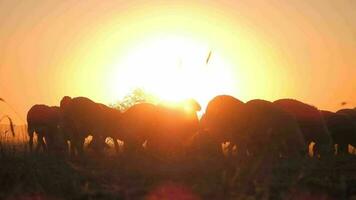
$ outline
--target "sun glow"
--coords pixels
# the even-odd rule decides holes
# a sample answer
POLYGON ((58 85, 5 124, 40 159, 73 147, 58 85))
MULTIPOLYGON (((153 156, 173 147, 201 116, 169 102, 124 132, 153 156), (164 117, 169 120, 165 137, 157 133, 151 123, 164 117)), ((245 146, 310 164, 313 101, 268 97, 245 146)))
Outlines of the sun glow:
POLYGON ((129 50, 123 60, 117 63, 115 67, 116 71, 111 74, 113 82, 111 84, 114 91, 116 83, 115 80, 119 80, 124 83, 126 91, 134 88, 139 87, 157 96, 163 100, 170 101, 178 101, 189 98, 194 98, 203 104, 216 94, 227 92, 231 92, 233 88, 232 79, 230 75, 228 64, 217 52, 206 44, 197 40, 190 38, 174 36, 160 36, 140 43, 129 50))

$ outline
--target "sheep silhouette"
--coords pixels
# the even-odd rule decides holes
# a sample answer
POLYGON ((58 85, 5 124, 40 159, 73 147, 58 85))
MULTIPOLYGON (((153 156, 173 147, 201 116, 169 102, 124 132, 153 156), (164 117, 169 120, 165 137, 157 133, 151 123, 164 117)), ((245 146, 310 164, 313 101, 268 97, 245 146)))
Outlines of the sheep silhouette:
POLYGON ((59 107, 52 107, 45 105, 39 104, 31 107, 27 114, 28 131, 29 139, 29 143, 30 151, 33 152, 33 141, 34 133, 38 134, 37 135, 37 140, 36 153, 41 148, 45 151, 64 151, 67 147, 66 143, 66 139, 67 139, 63 133, 60 129, 62 125, 62 117, 61 112, 59 107))
POLYGON ((245 135, 246 135, 244 142, 250 154, 256 157, 269 157, 276 160, 278 157, 297 158, 301 158, 301 157, 305 151, 305 145, 303 135, 295 118, 289 113, 280 108, 274 104, 268 101, 256 99, 250 101, 245 104, 243 121, 246 125, 245 135))
POLYGON ((228 156, 232 156, 232 148, 236 145, 240 147, 242 146, 242 144, 238 145, 239 141, 242 141, 238 137, 242 129, 244 124, 240 123, 239 124, 239 120, 244 103, 232 96, 226 95, 218 95, 209 101, 205 113, 202 118, 200 124, 200 130, 203 132, 208 132, 210 137, 214 138, 216 145, 213 146, 221 146, 221 143, 230 142, 227 148, 227 152, 228 156))
MULTIPOLYGON (((143 145, 146 140, 150 142, 150 138, 157 134, 158 123, 157 112, 157 106, 149 103, 140 103, 132 106, 126 110, 123 114, 120 122, 121 126, 121 135, 119 132, 116 134, 120 134, 120 137, 125 141, 124 146, 124 151, 137 152, 135 153, 142 152, 143 148, 143 145)), ((147 143, 146 148, 150 145, 147 143)), ((118 138, 119 136, 115 137, 118 138)))
POLYGON ((342 112, 338 112, 334 113, 329 111, 322 111, 322 113, 324 117, 327 124, 329 130, 330 130, 333 141, 334 147, 336 143, 337 145, 337 149, 335 149, 334 153, 338 155, 344 155, 348 154, 348 144, 355 145, 356 143, 356 133, 355 135, 356 129, 352 121, 352 118, 348 115, 342 112))
POLYGON ((196 112, 200 109, 200 105, 194 100, 188 100, 183 102, 182 102, 176 106, 169 106, 162 104, 156 106, 156 110, 155 115, 157 121, 156 130, 155 134, 148 136, 147 145, 150 152, 157 157, 160 157, 168 159, 180 159, 185 153, 189 145, 188 144, 191 138, 195 135, 199 128, 199 119, 196 112))
POLYGON ((332 151, 332 143, 330 134, 328 130, 325 122, 319 110, 315 107, 293 99, 281 99, 273 102, 275 105, 292 114, 296 119, 301 129, 305 139, 306 147, 308 148, 312 141, 315 143, 312 150, 314 156, 318 155, 323 156, 330 156, 332 151))
POLYGON ((92 135, 93 139, 93 148, 100 152, 105 144, 105 140, 106 136, 117 135, 112 133, 120 130, 117 124, 121 117, 120 111, 110 108, 102 104, 97 103, 85 97, 77 97, 73 98, 67 97, 63 97, 61 101, 61 107, 63 114, 65 123, 69 127, 71 127, 72 132, 70 136, 71 143, 73 144, 73 150, 77 151, 79 154, 83 154, 83 147, 86 136, 92 135))

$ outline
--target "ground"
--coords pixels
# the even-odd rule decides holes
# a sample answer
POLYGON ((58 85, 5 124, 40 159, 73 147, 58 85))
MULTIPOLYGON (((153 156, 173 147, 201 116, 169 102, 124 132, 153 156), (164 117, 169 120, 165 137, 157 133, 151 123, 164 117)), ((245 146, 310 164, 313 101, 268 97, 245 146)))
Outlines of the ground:
POLYGON ((26 143, 14 144, 8 139, 6 145, 0 142, 0 199, 12 200, 43 199, 168 199, 356 199, 356 156, 340 157, 335 157, 328 159, 281 160, 272 166, 267 160, 260 160, 249 165, 247 160, 241 165, 207 157, 201 157, 197 159, 193 157, 168 162, 164 160, 156 159, 143 155, 135 157, 126 157, 108 153, 99 155, 89 151, 84 158, 65 158, 44 153, 29 153, 26 148, 26 143))
POLYGON ((295 168, 293 163, 285 162, 275 167, 266 174, 260 168, 251 175, 245 168, 244 173, 233 173, 229 175, 227 170, 223 170, 220 164, 208 161, 196 163, 185 161, 173 163, 167 163, 143 159, 135 160, 114 156, 103 156, 97 157, 89 155, 82 159, 64 159, 45 154, 30 154, 26 152, 9 152, 0 156, 0 199, 163 199, 263 199, 268 197, 272 199, 280 198, 301 199, 347 199, 356 197, 356 159, 351 157, 328 160, 317 160, 307 159, 301 168, 295 168), (253 177, 254 181, 249 181, 253 177))

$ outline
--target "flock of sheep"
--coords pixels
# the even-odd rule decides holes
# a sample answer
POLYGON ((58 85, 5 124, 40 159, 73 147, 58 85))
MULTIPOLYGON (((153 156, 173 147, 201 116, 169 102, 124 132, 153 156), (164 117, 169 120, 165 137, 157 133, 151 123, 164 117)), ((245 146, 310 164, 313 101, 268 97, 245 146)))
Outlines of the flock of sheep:
POLYGON ((252 100, 245 103, 231 96, 225 95, 218 95, 210 101, 203 115, 199 120, 197 113, 200 109, 199 104, 193 100, 182 102, 179 106, 157 105, 146 103, 136 104, 122 112, 84 97, 63 97, 60 103, 60 107, 51 107, 44 105, 34 105, 29 111, 27 115, 29 142, 30 149, 33 150, 33 142, 34 132, 38 135, 36 151, 42 149, 49 152, 68 152, 68 140, 71 145, 70 152, 74 155, 80 155, 84 153, 83 147, 86 136, 93 135, 90 147, 99 152, 106 146, 105 140, 109 137, 113 139, 117 152, 126 155, 147 153, 160 158, 169 158, 202 153, 211 156, 232 157, 238 159, 243 159, 252 157, 289 158, 301 158, 307 156, 310 144, 314 143, 310 154, 319 158, 349 154, 348 145, 356 146, 356 109, 343 109, 336 112, 322 111, 312 106, 293 99, 282 99, 272 102, 261 100, 252 100), (123 147, 120 151, 118 139, 123 142, 123 147))

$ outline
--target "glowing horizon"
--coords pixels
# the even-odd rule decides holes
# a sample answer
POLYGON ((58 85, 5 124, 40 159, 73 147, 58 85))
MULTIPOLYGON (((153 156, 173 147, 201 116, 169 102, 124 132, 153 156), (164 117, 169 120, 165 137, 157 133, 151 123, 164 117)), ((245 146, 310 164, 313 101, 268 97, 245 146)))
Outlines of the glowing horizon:
MULTIPOLYGON (((41 3, 31 1, 19 3, 11 1, 0 3, 0 95, 5 99, 24 117, 31 105, 38 103, 58 105, 62 96, 86 96, 98 102, 107 103, 114 103, 137 86, 166 100, 177 100, 185 98, 195 98, 204 107, 209 99, 218 94, 228 94, 245 101, 256 98, 271 100, 288 97, 295 98, 323 109, 334 110, 341 108, 340 102, 347 102, 346 107, 356 107, 356 79, 352 78, 356 71, 356 40, 354 36, 356 24, 355 3, 348 2, 319 1, 304 3, 293 0, 271 4, 262 0, 233 2, 229 1, 222 1, 218 3, 214 1, 195 2, 187 1, 156 1, 149 2, 141 1, 106 1, 105 5, 94 1, 80 4, 59 1, 41 3), (211 59, 207 66, 204 61, 211 50, 211 59)), ((0 111, 7 110, 0 105, 0 111)))

